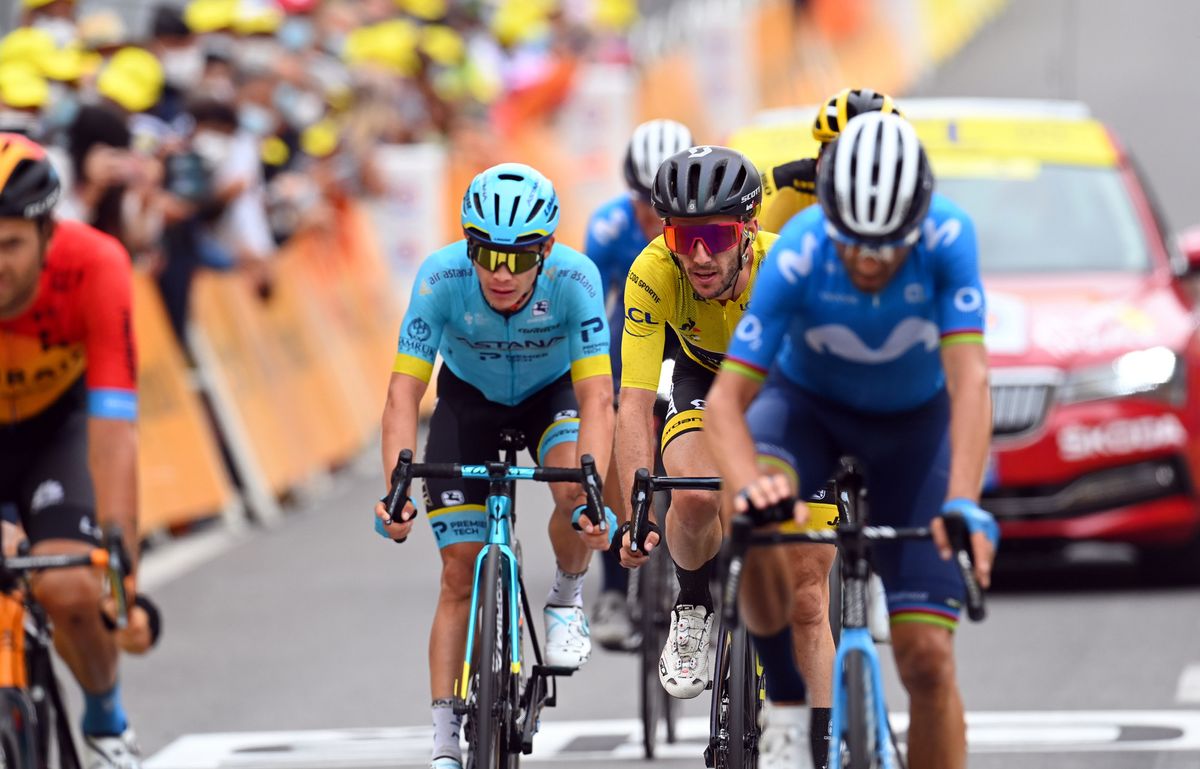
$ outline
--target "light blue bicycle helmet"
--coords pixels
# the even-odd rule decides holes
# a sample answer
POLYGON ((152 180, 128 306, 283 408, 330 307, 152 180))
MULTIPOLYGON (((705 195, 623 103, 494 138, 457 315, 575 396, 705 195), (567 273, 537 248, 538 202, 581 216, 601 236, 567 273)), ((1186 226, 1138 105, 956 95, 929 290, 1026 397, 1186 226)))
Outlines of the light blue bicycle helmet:
POLYGON ((544 175, 527 165, 516 163, 503 163, 485 170, 474 178, 463 197, 461 221, 464 232, 475 239, 494 246, 537 245, 553 236, 559 222, 560 210, 553 185, 544 175))

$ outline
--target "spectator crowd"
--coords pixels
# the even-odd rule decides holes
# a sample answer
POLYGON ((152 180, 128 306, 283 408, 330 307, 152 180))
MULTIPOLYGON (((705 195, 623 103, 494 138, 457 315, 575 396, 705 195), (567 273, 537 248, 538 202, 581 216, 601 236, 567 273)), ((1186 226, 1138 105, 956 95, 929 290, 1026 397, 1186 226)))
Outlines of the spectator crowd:
POLYGON ((625 59, 624 34, 636 17, 636 0, 195 0, 152 6, 145 29, 136 29, 110 4, 55 0, 22 0, 20 24, 0 39, 0 130, 26 134, 50 148, 66 190, 57 216, 85 221, 122 241, 138 267, 155 275, 176 333, 183 337, 192 278, 199 269, 242 271, 265 299, 271 295, 273 254, 299 228, 327 224, 340 198, 381 194, 386 186, 371 159, 378 143, 439 142, 503 129, 504 121, 522 119, 511 107, 544 81, 568 76, 579 56, 625 59))

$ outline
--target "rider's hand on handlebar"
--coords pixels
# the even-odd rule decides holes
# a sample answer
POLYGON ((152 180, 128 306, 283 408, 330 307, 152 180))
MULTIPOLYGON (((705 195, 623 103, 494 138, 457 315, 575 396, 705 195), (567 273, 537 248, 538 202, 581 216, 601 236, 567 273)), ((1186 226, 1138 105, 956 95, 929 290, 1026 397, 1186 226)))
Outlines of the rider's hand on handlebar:
MULTIPOLYGON (((781 474, 768 474, 760 476, 737 493, 734 498, 734 509, 737 514, 746 514, 752 505, 756 510, 765 510, 793 498, 793 492, 787 477, 781 474)), ((793 509, 793 517, 798 526, 803 527, 807 525, 809 518, 808 505, 802 500, 796 498, 793 509)))
MULTIPOLYGON (((942 515, 953 514, 961 515, 966 522, 970 537, 975 576, 981 587, 985 589, 990 588, 990 577, 999 540, 999 530, 993 516, 980 508, 978 504, 970 500, 962 499, 953 499, 943 504, 942 515)), ((953 558, 953 551, 941 516, 933 519, 930 526, 935 545, 944 561, 953 558)))
POLYGON ((572 525, 589 549, 602 551, 609 549, 612 538, 617 528, 616 518, 612 511, 606 506, 604 510, 606 520, 603 528, 594 524, 586 513, 587 506, 585 502, 581 502, 575 508, 572 514, 572 525))
POLYGON ((410 498, 405 504, 400 515, 401 520, 392 519, 390 523, 387 514, 387 510, 383 501, 377 502, 375 506, 375 515, 379 523, 377 530, 381 526, 393 540, 402 540, 408 537, 415 523, 417 512, 410 498))
POLYGON ((647 563, 651 554, 660 542, 660 535, 654 528, 646 533, 643 548, 635 552, 631 549, 631 541, 632 533, 627 528, 623 533, 623 539, 619 554, 621 565, 629 569, 636 569, 647 563))

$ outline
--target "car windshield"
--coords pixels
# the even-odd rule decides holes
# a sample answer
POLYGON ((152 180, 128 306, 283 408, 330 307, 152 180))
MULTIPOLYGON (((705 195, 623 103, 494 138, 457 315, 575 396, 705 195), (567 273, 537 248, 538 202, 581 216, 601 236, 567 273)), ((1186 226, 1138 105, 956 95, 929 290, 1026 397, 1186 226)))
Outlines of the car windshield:
POLYGON ((984 273, 1140 272, 1150 270, 1150 260, 1142 229, 1120 176, 1116 169, 1050 165, 1010 161, 988 167, 959 168, 960 163, 951 163, 944 174, 934 162, 938 191, 958 204, 974 218, 978 234, 981 268, 984 273))

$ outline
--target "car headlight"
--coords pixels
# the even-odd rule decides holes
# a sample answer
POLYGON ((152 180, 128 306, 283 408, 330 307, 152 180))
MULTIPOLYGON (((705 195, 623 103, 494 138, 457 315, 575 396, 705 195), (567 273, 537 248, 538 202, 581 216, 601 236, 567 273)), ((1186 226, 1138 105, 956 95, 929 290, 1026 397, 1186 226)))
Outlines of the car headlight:
POLYGON ((1127 353, 1108 363, 1081 368, 1068 372, 1057 392, 1057 399, 1064 404, 1137 395, 1163 397, 1175 403, 1182 402, 1185 395, 1185 364, 1178 354, 1166 347, 1156 347, 1127 353))

